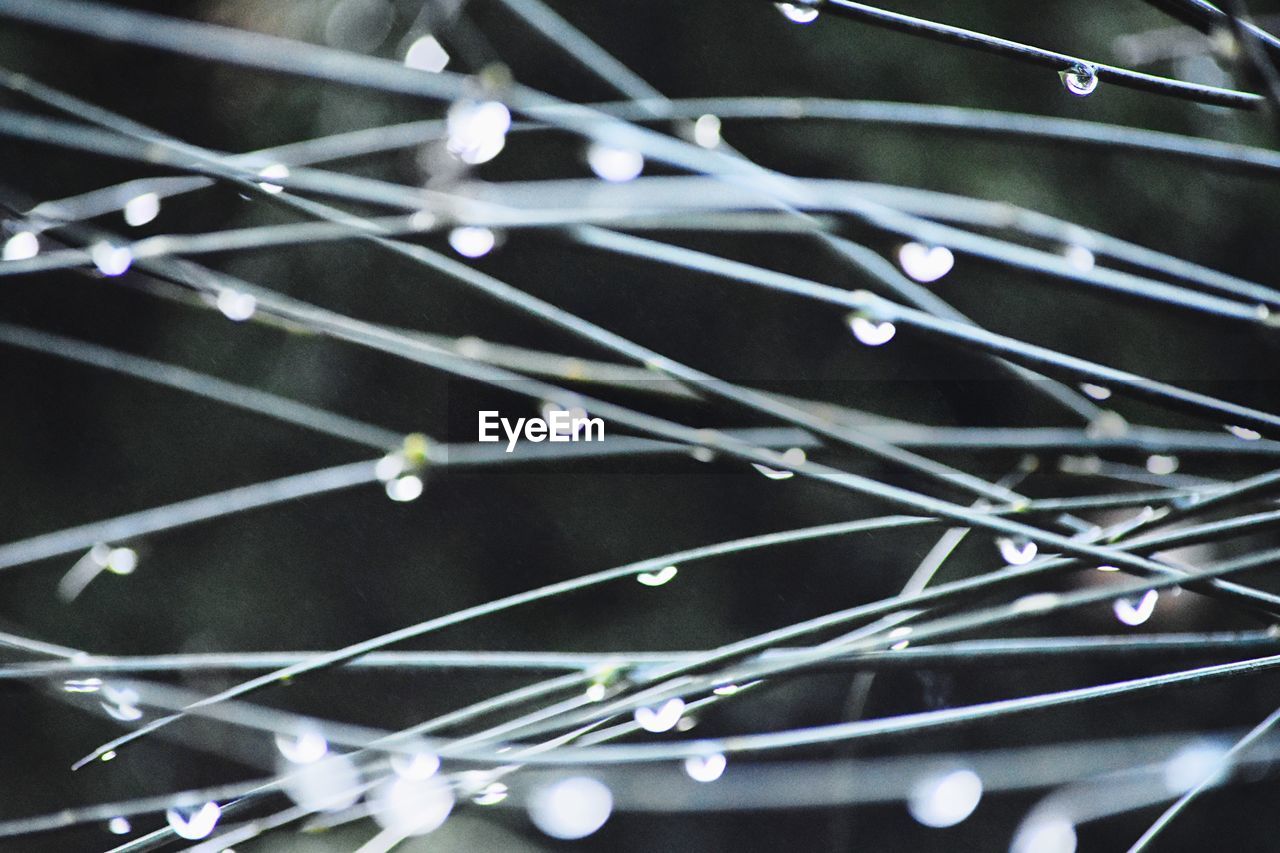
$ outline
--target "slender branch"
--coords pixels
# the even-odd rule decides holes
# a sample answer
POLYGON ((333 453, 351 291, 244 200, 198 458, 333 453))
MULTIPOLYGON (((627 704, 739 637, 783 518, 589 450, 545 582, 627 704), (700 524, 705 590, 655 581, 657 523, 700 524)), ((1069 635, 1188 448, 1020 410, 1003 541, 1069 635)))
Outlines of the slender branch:
POLYGON ((1196 102, 1245 109, 1255 109, 1264 99, 1259 95, 1180 81, 1130 70, 1035 47, 846 0, 821 0, 819 8, 834 15, 948 43, 954 44, 1061 71, 1083 66, 1092 69, 1100 79, 1137 90, 1176 97, 1196 102))

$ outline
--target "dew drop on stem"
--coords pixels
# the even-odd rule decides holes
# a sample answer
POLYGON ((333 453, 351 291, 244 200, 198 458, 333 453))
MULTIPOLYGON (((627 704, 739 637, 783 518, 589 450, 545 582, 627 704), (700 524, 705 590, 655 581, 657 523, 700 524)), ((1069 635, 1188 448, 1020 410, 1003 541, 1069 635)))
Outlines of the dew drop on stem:
POLYGON ((200 840, 211 834, 221 815, 221 808, 215 802, 208 802, 198 807, 172 807, 166 811, 166 819, 171 829, 180 837, 187 840, 200 840))
POLYGON ((889 342, 896 335, 896 327, 891 321, 877 321, 861 313, 850 314, 847 322, 852 332, 857 340, 867 346, 880 346, 889 342))
POLYGON ((1156 590, 1148 590, 1140 596, 1118 598, 1113 605, 1113 610, 1116 617, 1121 623, 1133 627, 1139 626, 1147 621, 1153 613, 1158 600, 1159 595, 1156 590))
POLYGON ((997 547, 1002 558, 1010 565, 1018 566, 1027 564, 1036 556, 1038 549, 1037 544, 1032 541, 1007 537, 999 537, 997 541, 997 547))
POLYGON ((594 833, 608 820, 613 808, 613 796, 609 788, 600 781, 587 777, 570 777, 534 791, 527 806, 531 820, 541 831, 552 837, 565 840, 583 838, 594 833))
POLYGON ((912 816, 923 825, 935 828, 949 827, 960 823, 970 816, 977 807, 983 792, 983 785, 979 776, 970 769, 956 769, 923 778, 914 786, 908 799, 908 808, 912 816))
POLYGON ((719 752, 701 756, 691 756, 685 760, 684 767, 686 774, 695 781, 706 783, 713 782, 720 778, 726 769, 727 763, 726 757, 719 752))
POLYGON ((1059 73, 1063 85, 1067 92, 1078 97, 1088 96, 1096 90, 1098 85, 1097 71, 1091 66, 1082 63, 1075 64, 1059 73))
POLYGON ((816 7, 816 3, 803 1, 794 3, 784 2, 775 4, 776 8, 791 22, 799 24, 810 24, 818 18, 820 12, 816 7))

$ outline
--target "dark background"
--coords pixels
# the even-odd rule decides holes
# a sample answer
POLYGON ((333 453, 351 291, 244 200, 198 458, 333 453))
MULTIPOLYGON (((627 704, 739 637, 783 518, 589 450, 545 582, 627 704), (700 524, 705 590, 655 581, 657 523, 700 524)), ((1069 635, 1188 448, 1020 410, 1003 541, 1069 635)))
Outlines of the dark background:
MULTIPOLYGON (((774 483, 736 465, 682 459, 515 467, 500 473, 433 472, 419 501, 394 505, 376 485, 145 538, 136 574, 99 578, 71 607, 53 592, 73 557, 20 567, 0 575, 2 625, 54 643, 112 654, 333 648, 502 595, 664 552, 766 531, 882 514, 875 503, 801 480, 774 483)), ((1055 410, 994 377, 987 365, 905 332, 883 349, 858 347, 831 310, 572 246, 554 234, 514 234, 479 265, 503 279, 666 354, 726 378, 928 423, 970 425, 1068 424, 1055 410)), ((552 5, 668 97, 764 94, 939 103, 1080 118, 1273 146, 1275 128, 1266 119, 1104 85, 1088 99, 1068 97, 1053 72, 825 17, 810 27, 789 24, 769 3, 618 1, 552 5)), ((369 456, 368 451, 176 392, 19 350, 0 354, 0 542, 198 495, 369 456)), ((725 139, 761 163, 795 175, 882 181, 1015 202, 1274 287, 1280 183, 1137 155, 845 124, 725 121, 725 139)), ((477 406, 533 415, 532 403, 450 381, 427 370, 315 337, 293 335, 173 304, 89 274, 49 274, 0 282, 0 319, 95 341, 279 393, 398 430, 470 441, 477 406)), ((927 534, 900 532, 845 538, 705 562, 658 591, 626 582, 431 635, 420 647, 450 649, 677 649, 706 647, 895 592, 934 541, 927 534)), ((441 115, 440 105, 323 85, 2 23, 2 65, 195 143, 235 153, 349 129, 441 115)), ((990 329, 1274 411, 1275 342, 1177 311, 1127 303, 962 258, 936 289, 990 329)), ((600 358, 606 355, 370 247, 341 243, 205 258, 212 267, 362 319, 600 358)), ((73 776, 69 764, 120 729, 36 686, 3 686, 2 818, 234 779, 245 769, 158 739, 73 776)), ((1035 796, 990 795, 969 820, 948 831, 921 828, 898 806, 829 811, 683 816, 616 815, 582 850, 1002 849, 1035 796)), ((1256 677, 880 744, 853 754, 953 750, 1252 725, 1275 707, 1279 680, 1256 677)), ((335 673, 262 694, 259 701, 377 726, 401 727, 518 684, 495 676, 335 673)), ((1103 61, 1118 57, 1118 37, 1170 24, 1143 3, 901 3, 892 8, 1103 61)), ((438 15, 435 30, 464 72, 501 57, 521 82, 573 101, 611 100, 614 95, 491 0, 475 0, 460 25, 438 15)), ((1091 665, 897 674, 877 680, 870 716, 1135 677, 1168 667, 1110 662, 1091 665)), ((1207 796, 1165 841, 1170 849, 1270 849, 1276 826, 1273 785, 1256 781, 1207 796)), ((2 141, 3 192, 14 202, 52 199, 148 174, 121 162, 2 141)), ((839 720, 848 676, 799 678, 708 716, 694 734, 786 728, 839 720)), ((333 2, 151 3, 157 11, 322 43, 333 2)), ((195 232, 289 220, 289 214, 221 187, 171 202, 139 233, 195 232)), ((661 235, 850 288, 869 284, 798 239, 661 235)), ((518 812, 469 810, 411 849, 551 849, 518 812)), ((478 176, 493 179, 587 176, 579 143, 550 133, 518 138, 478 176)), ((1150 630, 1226 629, 1251 624, 1189 595, 1162 603, 1150 630)), ((1149 811, 1081 827, 1081 850, 1121 850, 1155 817, 1149 811)), ((761 423, 727 407, 664 404, 625 394, 617 399, 699 426, 761 423)), ((94 825, 75 832, 0 843, 7 850, 105 849, 114 839, 94 825)), ((368 833, 348 828, 323 837, 266 837, 248 850, 352 850, 368 833)), ((424 180, 413 151, 340 166, 412 185, 424 180)), ((1107 611, 1007 630, 1050 634, 1115 630, 1107 611)), ((972 536, 942 576, 992 568, 990 539, 972 536)), ((398 1, 392 33, 372 52, 399 57, 418 4, 398 1)), ((1091 491, 1079 480, 1039 473, 1024 488, 1033 496, 1091 491)), ((818 458, 901 484, 925 485, 849 453, 818 458)), ((995 479, 1018 463, 1016 453, 947 460, 995 479)), ((1170 425, 1205 424, 1116 401, 1129 418, 1170 425)), ((1182 472, 1227 477, 1251 471, 1187 457, 1182 472)), ((1155 74, 1211 74, 1200 65, 1159 64, 1155 74)), ((852 228, 848 233, 889 253, 891 240, 852 228)), ((198 690, 228 685, 218 679, 184 682, 198 690)), ((124 232, 118 215, 96 224, 124 232)))

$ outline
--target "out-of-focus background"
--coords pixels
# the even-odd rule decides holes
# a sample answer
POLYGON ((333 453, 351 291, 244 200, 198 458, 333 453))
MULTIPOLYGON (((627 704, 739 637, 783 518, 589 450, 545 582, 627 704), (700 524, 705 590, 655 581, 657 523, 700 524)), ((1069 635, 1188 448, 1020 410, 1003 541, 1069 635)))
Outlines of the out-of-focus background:
MULTIPOLYGON (((141 557, 133 575, 99 577, 69 606, 54 593, 73 556, 0 573, 0 627, 78 649, 117 654, 334 648, 472 604, 655 554, 760 532, 882 514, 876 503, 799 479, 776 483, 736 464, 676 458, 513 466, 476 473, 430 472, 421 499, 394 504, 376 484, 127 542, 141 557)), ((553 233, 514 233, 477 265, 519 287, 718 377, 936 425, 1068 424, 1058 410, 995 376, 986 364, 901 330, 891 347, 859 347, 829 309, 579 247, 553 233)), ((829 17, 795 26, 767 2, 551 2, 559 12, 668 97, 774 95, 949 104, 1109 122, 1273 147, 1276 127, 1265 118, 1105 85, 1087 99, 1067 96, 1054 72, 829 17)), ((292 473, 369 457, 368 451, 187 395, 31 352, 0 349, 0 543, 292 473)), ((762 164, 793 175, 884 182, 1012 202, 1274 286, 1280 182, 1129 153, 833 122, 725 120, 724 139, 762 164)), ((478 407, 535 415, 533 404, 318 337, 228 321, 88 274, 50 273, 0 281, 0 320, 98 342, 278 393, 406 433, 469 442, 478 407)), ((460 626, 409 647, 448 649, 622 650, 703 648, 895 592, 935 540, 903 530, 813 543, 710 561, 661 590, 623 583, 460 626)), ((443 115, 440 105, 224 66, 5 22, 0 28, 0 64, 201 146, 237 153, 347 130, 443 115)), ((1274 342, 1185 313, 1121 301, 962 257, 937 290, 991 330, 1273 410, 1280 355, 1274 342)), ((399 59, 422 32, 436 34, 459 72, 503 62, 518 81, 571 101, 611 101, 615 95, 494 0, 233 0, 138 4, 154 11, 399 59)), ((365 320, 600 359, 607 355, 366 245, 344 242, 206 257, 214 268, 365 320)), ((122 729, 37 684, 0 687, 2 818, 225 781, 244 773, 241 765, 159 739, 73 775, 70 763, 122 729)), ((669 816, 619 813, 580 850, 1002 850, 1035 796, 993 794, 969 820, 947 831, 920 827, 900 804, 844 809, 669 816)), ((1275 707, 1280 680, 1267 675, 886 742, 850 755, 957 750, 1252 725, 1275 707)), ((902 2, 892 8, 1068 53, 1134 66, 1169 41, 1170 20, 1142 3, 902 2)), ((508 677, 331 671, 261 695, 260 702, 395 729, 521 683, 508 677)), ((1097 664, 894 672, 877 677, 867 717, 1151 674, 1162 666, 1110 658, 1097 664)), ((17 207, 152 174, 119 161, 3 140, 0 191, 17 207)), ((796 679, 706 716, 697 734, 786 728, 841 720, 851 677, 847 672, 796 679)), ((1210 792, 1166 849, 1267 849, 1275 827, 1271 782, 1210 792)), ((104 216, 101 227, 135 234, 208 231, 290 220, 285 212, 221 187, 171 201, 141 230, 104 216)), ((853 289, 869 283, 796 238, 667 234, 669 238, 853 289)), ((474 172, 488 181, 589 176, 580 143, 560 133, 512 134, 502 155, 474 172)), ((554 849, 518 810, 469 811, 404 849, 554 849)), ((1231 86, 1201 37, 1185 30, 1143 70, 1231 86)), ((1164 600, 1144 631, 1249 627, 1251 623, 1189 594, 1164 600)), ((615 394, 615 398, 699 427, 763 425, 731 408, 615 394)), ((338 167, 412 186, 431 179, 417 150, 340 163, 338 167)), ((353 850, 369 833, 353 825, 315 836, 269 835, 242 850, 353 850)), ((1080 850, 1121 850, 1155 815, 1149 810, 1080 827, 1080 850)), ((100 825, 2 843, 11 850, 103 850, 116 840, 100 825)), ((1088 491, 1048 457, 1024 489, 1032 495, 1088 491)), ((1106 610, 1008 630, 1056 633, 1111 631, 1106 610)), ((946 570, 947 578, 992 567, 990 539, 972 536, 946 570)), ((1019 464, 1017 452, 947 459, 995 480, 1019 464)), ((846 452, 817 458, 917 488, 927 484, 846 452)), ((1197 422, 1119 400, 1113 405, 1132 420, 1179 427, 1197 422)), ((1249 472, 1187 456, 1181 472, 1232 478, 1249 472)), ((217 737, 269 751, 269 740, 218 728, 217 737)), ((889 254, 894 243, 853 226, 847 232, 889 254)), ((232 682, 209 676, 183 685, 209 692, 232 682)))

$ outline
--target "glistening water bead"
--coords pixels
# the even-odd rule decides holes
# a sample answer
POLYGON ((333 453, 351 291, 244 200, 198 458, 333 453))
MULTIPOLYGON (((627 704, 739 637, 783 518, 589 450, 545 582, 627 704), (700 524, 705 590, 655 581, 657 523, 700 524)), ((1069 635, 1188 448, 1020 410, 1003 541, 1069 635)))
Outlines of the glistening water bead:
POLYGON ((361 791, 361 773, 352 759, 345 755, 332 754, 328 757, 302 764, 290 762, 280 767, 282 776, 281 789, 296 805, 309 811, 334 813, 350 808, 359 800, 361 791))
POLYGON ((172 807, 166 811, 166 819, 171 829, 180 837, 187 840, 200 840, 211 834, 221 815, 221 808, 214 802, 208 802, 196 808, 184 807, 172 807))
POLYGON ((216 307, 226 318, 236 322, 242 322, 251 318, 256 313, 257 301, 253 295, 230 289, 222 289, 216 297, 216 307))
POLYGON ((820 14, 814 2, 800 2, 794 3, 784 2, 775 4, 776 8, 791 22, 799 24, 809 24, 816 20, 820 14))
POLYGON ((635 722, 643 729, 651 733, 663 733, 675 728, 683 715, 685 708, 685 702, 676 696, 656 708, 648 707, 640 707, 635 710, 634 715, 635 722))
POLYGON ((443 825, 453 809, 456 801, 454 792, 447 782, 436 776, 423 779, 395 777, 379 785, 369 799, 369 807, 374 820, 387 831, 403 836, 414 836, 428 834, 443 825))
POLYGON ((449 63, 451 57, 437 39, 429 34, 417 39, 411 44, 405 54, 404 63, 406 67, 431 73, 437 73, 443 71, 449 63))
POLYGON ((589 146, 586 155, 587 163, 596 176, 610 183, 623 183, 633 180, 640 175, 644 167, 644 158, 638 151, 601 145, 597 143, 589 146))
POLYGON ((499 782, 492 782, 482 788, 471 797, 471 803, 482 806, 490 806, 499 804, 507 798, 510 789, 506 784, 499 782))
POLYGON ((25 260, 35 257, 39 252, 39 241, 35 233, 30 231, 19 231, 6 241, 0 256, 4 261, 12 261, 25 260))
POLYGON ((450 245, 458 254, 468 258, 477 258, 488 254, 494 247, 496 243, 496 236, 494 232, 485 227, 464 226, 452 230, 447 237, 450 245))
POLYGON ((282 756, 292 764, 308 764, 318 761, 328 753, 328 741, 317 727, 305 727, 293 734, 278 733, 275 737, 276 746, 282 756))
POLYGON ((996 540, 997 547, 1001 556, 1009 565, 1018 566, 1027 564, 1036 556, 1038 549, 1036 542, 1025 540, 1017 540, 1007 537, 1001 537, 996 540))
POLYGON ((1017 831, 1009 853, 1074 853, 1077 847, 1077 836, 1074 824, 1066 818, 1052 815, 1037 815, 1027 819, 1017 831))
POLYGON ((1096 69, 1080 62, 1058 73, 1064 87, 1070 94, 1081 97, 1089 95, 1096 90, 1099 83, 1096 69))
POLYGON ((957 769, 924 778, 914 786, 908 800, 908 808, 913 817, 921 824, 935 828, 942 828, 956 825, 969 817, 977 807, 983 792, 983 785, 977 774, 968 769, 957 769))
POLYGON ((852 332, 857 340, 867 346, 880 346, 889 342, 896 335, 896 326, 890 321, 877 321, 861 313, 853 313, 847 318, 847 322, 852 332))
POLYGON ((449 152, 467 165, 478 165, 492 160, 504 149, 506 136, 511 124, 511 116, 507 107, 498 101, 464 101, 456 103, 449 109, 446 120, 447 137, 446 146, 449 152))
POLYGON ((722 123, 719 117, 713 114, 703 114, 695 121, 693 129, 693 140, 698 146, 711 150, 720 144, 722 123))
POLYGON ((1117 619, 1124 624, 1130 626, 1137 626, 1146 622, 1152 616, 1160 594, 1155 590, 1148 590, 1140 596, 1118 598, 1113 605, 1113 611, 1117 619))
POLYGON ((945 246, 929 246, 913 241, 902 245, 897 252, 899 265, 908 276, 918 282, 927 283, 939 280, 949 272, 954 265, 954 254, 945 246))
POLYGON ((612 792, 601 781, 587 777, 570 777, 534 791, 529 800, 528 807, 530 818, 541 831, 554 838, 568 840, 583 838, 597 831, 608 820, 613 808, 612 792))
POLYGON ((132 264, 133 256, 130 250, 126 247, 117 247, 107 242, 99 242, 92 247, 90 252, 92 261, 100 272, 106 276, 113 277, 121 275, 127 271, 132 264))
POLYGON ((674 579, 678 572, 678 567, 674 565, 668 565, 656 572, 643 572, 637 575, 636 579, 640 584, 651 587, 661 586, 674 579))
MULTIPOLYGON (((262 178, 277 179, 287 179, 290 175, 290 170, 285 164, 279 163, 266 166, 258 172, 258 177, 262 178)), ((279 184, 263 181, 257 185, 264 191, 273 194, 277 194, 283 191, 284 187, 279 184)))
MULTIPOLYGON (((776 469, 757 463, 751 463, 753 468, 770 480, 785 480, 794 477, 794 471, 776 469)), ((796 466, 804 464, 807 460, 807 455, 803 449, 798 447, 789 449, 782 454, 782 461, 786 464, 796 466)))
POLYGON ((128 225, 136 227, 149 223, 158 216, 160 208, 160 197, 155 192, 147 192, 131 199, 124 205, 123 216, 128 225))
POLYGON ((684 767, 686 774, 693 780, 703 783, 713 782, 720 778, 727 766, 727 759, 723 754, 718 752, 702 756, 691 756, 685 760, 684 767))

